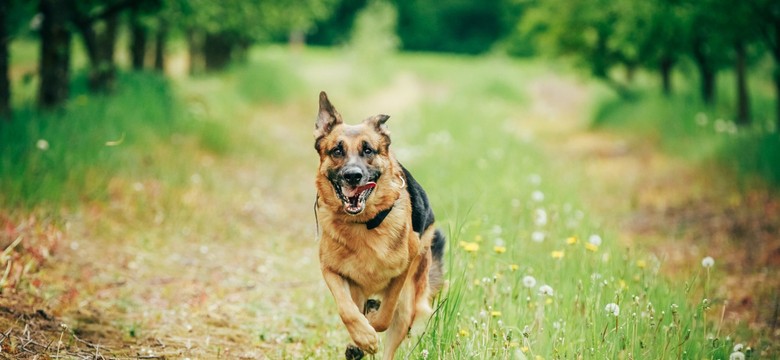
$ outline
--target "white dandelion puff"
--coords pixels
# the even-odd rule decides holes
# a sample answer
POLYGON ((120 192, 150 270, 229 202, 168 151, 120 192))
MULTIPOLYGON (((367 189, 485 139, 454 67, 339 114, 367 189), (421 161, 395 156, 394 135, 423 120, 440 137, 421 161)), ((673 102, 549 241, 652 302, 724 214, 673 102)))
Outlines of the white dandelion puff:
POLYGON ((537 190, 533 192, 531 196, 532 200, 536 201, 537 202, 541 202, 544 200, 545 196, 543 192, 537 190))
POLYGON ((533 288, 536 284, 536 280, 533 276, 527 275, 528 276, 524 276, 522 280, 524 286, 528 288, 533 288))
POLYGON ((36 143, 36 146, 39 150, 44 151, 48 150, 49 148, 49 143, 47 140, 43 139, 39 139, 36 143))
POLYGON ((549 296, 553 296, 554 293, 553 288, 548 285, 541 285, 539 289, 539 294, 549 296))
POLYGON ((598 234, 594 234, 589 236, 588 242, 596 246, 600 246, 602 244, 602 240, 601 236, 597 235, 598 234))
POLYGON ((540 243, 544 241, 545 237, 545 233, 541 231, 534 231, 531 237, 534 242, 540 243))
POLYGON ((732 353, 731 353, 729 357, 729 360, 745 360, 746 357, 745 357, 744 353, 737 351, 732 353))
POLYGON ((734 345, 733 350, 735 352, 740 352, 744 349, 744 345, 742 343, 738 343, 734 345))
POLYGON ((615 303, 610 303, 605 306, 605 311, 609 314, 614 316, 618 316, 620 312, 620 310, 619 305, 618 305, 615 303))
POLYGON ((548 220, 547 214, 545 210, 543 209, 538 209, 536 210, 535 211, 535 216, 534 221, 537 226, 543 226, 547 224, 548 220))
POLYGON ((714 260, 712 257, 708 256, 704 258, 703 258, 701 262, 702 266, 706 268, 710 268, 714 266, 714 260))

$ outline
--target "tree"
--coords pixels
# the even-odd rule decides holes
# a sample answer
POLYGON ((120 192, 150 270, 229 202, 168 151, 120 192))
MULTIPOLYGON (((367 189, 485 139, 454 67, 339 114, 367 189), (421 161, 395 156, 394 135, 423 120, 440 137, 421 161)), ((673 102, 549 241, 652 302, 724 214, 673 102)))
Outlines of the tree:
POLYGON ((40 81, 38 99, 39 107, 49 109, 62 106, 68 98, 70 74, 69 75, 71 33, 67 24, 69 19, 69 8, 63 1, 55 0, 40 0, 39 9, 42 19, 40 30, 41 48, 39 71, 40 71, 40 81))
POLYGON ((10 102, 10 90, 9 67, 9 47, 10 39, 8 25, 8 21, 7 21, 10 8, 10 1, 0 1, 0 120, 10 120, 11 109, 10 102))
POLYGON ((759 30, 760 37, 762 41, 768 49, 774 61, 774 66, 773 77, 776 95, 776 123, 775 127, 780 133, 780 3, 774 0, 754 0, 749 3, 751 18, 757 20, 756 25, 759 30))

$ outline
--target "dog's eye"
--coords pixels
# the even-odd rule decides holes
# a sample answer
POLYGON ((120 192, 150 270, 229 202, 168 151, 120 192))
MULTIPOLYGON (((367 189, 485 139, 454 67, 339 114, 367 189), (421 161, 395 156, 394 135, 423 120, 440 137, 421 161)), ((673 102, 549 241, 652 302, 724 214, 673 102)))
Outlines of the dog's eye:
POLYGON ((331 151, 331 155, 334 157, 342 157, 344 154, 342 149, 340 148, 336 148, 331 151))
POLYGON ((363 154, 367 156, 374 154, 374 153, 373 149, 369 148, 370 147, 365 147, 363 150, 363 154))

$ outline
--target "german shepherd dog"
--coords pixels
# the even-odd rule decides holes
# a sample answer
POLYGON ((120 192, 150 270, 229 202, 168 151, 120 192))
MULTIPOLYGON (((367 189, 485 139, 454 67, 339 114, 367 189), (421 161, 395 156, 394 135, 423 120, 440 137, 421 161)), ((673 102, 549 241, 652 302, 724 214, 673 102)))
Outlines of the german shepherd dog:
POLYGON ((335 300, 340 317, 357 347, 349 345, 346 354, 348 359, 361 359, 365 352, 375 355, 379 346, 378 332, 386 332, 383 360, 393 359, 396 350, 407 334, 413 322, 429 316, 432 312, 430 304, 433 297, 442 287, 442 259, 445 241, 443 234, 434 225, 434 216, 425 192, 413 177, 396 159, 390 149, 390 134, 385 124, 389 115, 375 115, 356 125, 345 124, 341 116, 330 102, 325 92, 320 92, 319 111, 315 128, 315 147, 321 159, 316 177, 317 199, 315 207, 320 229, 320 264, 324 279, 335 300), (381 302, 370 297, 381 297, 381 302))

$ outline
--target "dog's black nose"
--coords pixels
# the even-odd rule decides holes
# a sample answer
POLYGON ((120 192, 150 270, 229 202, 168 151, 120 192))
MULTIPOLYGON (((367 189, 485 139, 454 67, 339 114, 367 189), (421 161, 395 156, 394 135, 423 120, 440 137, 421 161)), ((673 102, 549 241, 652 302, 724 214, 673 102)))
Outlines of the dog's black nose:
POLYGON ((362 171, 358 168, 352 168, 344 171, 343 176, 345 180, 349 185, 353 186, 357 186, 361 181, 363 176, 362 171))

